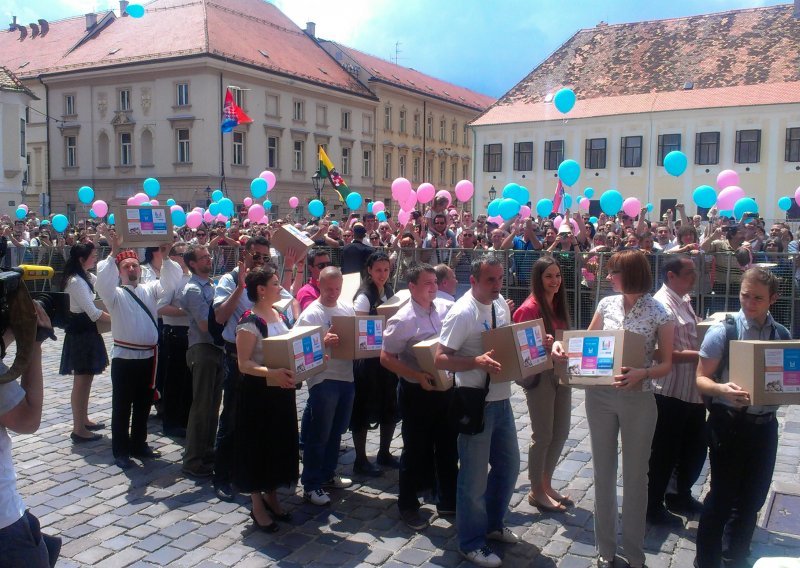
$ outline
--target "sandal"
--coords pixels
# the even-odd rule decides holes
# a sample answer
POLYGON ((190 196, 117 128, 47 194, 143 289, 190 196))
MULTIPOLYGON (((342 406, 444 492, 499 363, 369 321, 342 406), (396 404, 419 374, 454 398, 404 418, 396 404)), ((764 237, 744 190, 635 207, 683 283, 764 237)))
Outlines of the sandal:
POLYGON ((550 513, 562 513, 566 512, 567 508, 563 503, 559 502, 559 505, 554 507, 548 506, 538 502, 533 495, 529 492, 527 499, 530 505, 536 508, 541 512, 550 513))
POLYGON ((285 522, 291 521, 292 517, 291 513, 286 512, 279 514, 274 510, 267 501, 262 494, 262 500, 267 510, 274 519, 285 522))
POLYGON ((555 500, 566 507, 574 507, 575 503, 570 497, 566 496, 562 496, 561 498, 555 500))

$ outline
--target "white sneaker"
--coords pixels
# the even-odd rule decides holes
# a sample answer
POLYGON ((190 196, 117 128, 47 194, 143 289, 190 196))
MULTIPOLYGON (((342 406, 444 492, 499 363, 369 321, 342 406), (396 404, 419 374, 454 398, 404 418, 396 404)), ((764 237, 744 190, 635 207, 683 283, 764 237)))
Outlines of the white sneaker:
POLYGON ((487 545, 481 548, 467 553, 460 551, 463 557, 468 561, 478 566, 486 568, 497 568, 502 566, 502 560, 495 554, 492 551, 487 545))
POLYGON ((337 475, 332 478, 323 484, 324 487, 340 489, 348 488, 352 486, 353 482, 350 478, 342 477, 337 475))
POLYGON ((493 531, 487 534, 487 538, 493 540, 509 544, 515 544, 520 541, 520 537, 512 531, 506 527, 502 527, 504 529, 500 530, 493 531))
POLYGON ((304 498, 311 503, 318 506, 324 506, 330 504, 330 500, 329 496, 323 489, 318 489, 313 491, 304 493, 304 498))

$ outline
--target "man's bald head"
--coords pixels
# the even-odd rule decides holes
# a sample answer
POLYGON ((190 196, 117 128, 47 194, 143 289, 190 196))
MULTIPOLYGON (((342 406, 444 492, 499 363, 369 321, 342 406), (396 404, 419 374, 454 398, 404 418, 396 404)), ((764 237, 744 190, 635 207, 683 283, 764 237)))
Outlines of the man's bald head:
POLYGON ((331 279, 342 279, 343 277, 341 270, 337 267, 333 266, 328 266, 320 272, 319 282, 331 279))
POLYGON ((340 296, 343 283, 343 278, 340 268, 331 266, 323 269, 320 273, 318 284, 320 292, 319 300, 322 305, 328 307, 335 307, 340 296))

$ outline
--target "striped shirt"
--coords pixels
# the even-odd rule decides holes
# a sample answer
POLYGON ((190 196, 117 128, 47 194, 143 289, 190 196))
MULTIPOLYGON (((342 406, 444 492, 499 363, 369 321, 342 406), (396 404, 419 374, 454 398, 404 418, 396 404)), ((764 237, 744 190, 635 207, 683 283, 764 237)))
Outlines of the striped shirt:
MULTIPOLYGON (((673 349, 675 351, 691 350, 695 351, 699 349, 699 345, 697 333, 697 317, 693 309, 689 295, 681 297, 664 284, 654 296, 676 320, 673 349)), ((685 402, 702 404, 703 401, 696 386, 696 363, 673 363, 672 368, 669 374, 662 378, 653 380, 654 393, 678 399, 685 402)))

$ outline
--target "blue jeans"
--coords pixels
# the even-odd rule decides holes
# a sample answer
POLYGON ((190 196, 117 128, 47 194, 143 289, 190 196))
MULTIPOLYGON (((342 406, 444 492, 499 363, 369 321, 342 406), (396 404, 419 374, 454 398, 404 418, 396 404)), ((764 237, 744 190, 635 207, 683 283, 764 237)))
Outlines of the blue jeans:
POLYGON ((325 380, 310 389, 304 416, 308 414, 308 422, 303 424, 305 432, 304 437, 302 484, 307 493, 321 488, 323 484, 334 477, 337 464, 342 435, 348 430, 354 397, 354 382, 331 380, 325 380))
POLYGON ((504 518, 514 491, 520 468, 520 456, 516 429, 510 399, 486 403, 484 416, 485 424, 483 433, 472 435, 458 434, 458 451, 460 462, 457 485, 456 525, 460 549, 465 553, 478 549, 486 545, 486 533, 504 528, 504 518))
POLYGON ((21 566, 28 568, 48 568, 55 565, 58 554, 54 549, 55 557, 51 560, 45 537, 41 532, 38 519, 27 510, 21 518, 12 524, 0 530, 0 568, 15 568, 21 566))

